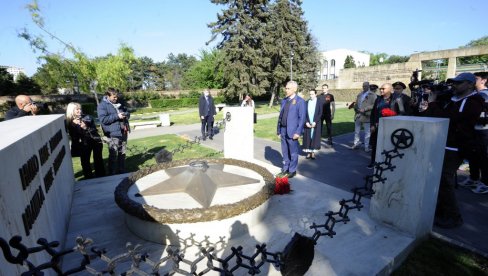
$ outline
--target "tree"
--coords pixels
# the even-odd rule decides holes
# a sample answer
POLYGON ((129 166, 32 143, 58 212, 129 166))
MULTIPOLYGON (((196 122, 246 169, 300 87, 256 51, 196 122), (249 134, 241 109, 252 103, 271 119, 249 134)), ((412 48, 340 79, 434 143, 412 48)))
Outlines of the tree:
POLYGON ((383 64, 386 59, 387 59, 388 55, 385 53, 379 53, 375 54, 367 52, 368 51, 362 51, 365 53, 370 55, 370 60, 369 65, 372 66, 383 64))
MULTIPOLYGON (((458 59, 458 63, 459 65, 470 64, 483 64, 488 65, 488 55, 479 55, 481 56, 476 56, 462 57, 458 59)), ((475 40, 471 41, 464 46, 459 47, 461 48, 470 47, 488 45, 488 36, 484 36, 480 38, 475 40)))
POLYGON ((344 63, 344 68, 356 68, 356 66, 353 56, 349 55, 347 55, 347 56, 344 63))
POLYGON ((305 90, 315 88, 317 83, 317 73, 320 63, 316 43, 307 27, 307 23, 303 18, 303 13, 300 0, 279 0, 270 7, 271 18, 265 28, 264 47, 264 57, 263 61, 269 74, 268 75, 268 81, 271 92, 270 107, 274 102, 275 98, 290 79, 293 72, 293 79, 299 83, 299 90, 305 90))
POLYGON ((15 83, 15 90, 17 91, 16 95, 17 94, 36 95, 41 93, 41 89, 39 85, 31 78, 22 73, 20 73, 15 83))
POLYGON ((38 58, 49 64, 50 70, 44 70, 42 76, 43 80, 39 82, 44 91, 54 92, 52 82, 57 82, 56 87, 64 87, 65 84, 70 83, 74 91, 80 93, 80 87, 82 91, 88 91, 91 82, 94 78, 94 67, 90 60, 86 55, 69 43, 67 43, 45 28, 44 21, 38 4, 36 0, 26 6, 31 14, 31 18, 37 27, 51 38, 64 46, 72 56, 71 60, 60 54, 52 53, 48 50, 47 45, 41 36, 32 34, 25 28, 17 35, 27 40, 30 44, 34 52, 39 50, 45 55, 38 58), (42 86, 47 83, 51 84, 45 88, 42 86), (56 75, 52 75, 55 71, 56 75))
POLYGON ((211 30, 213 35, 210 41, 214 41, 219 34, 223 39, 218 43, 217 48, 222 50, 223 56, 219 63, 219 67, 225 72, 226 77, 225 81, 227 85, 224 89, 224 95, 228 98, 242 98, 242 94, 247 93, 254 95, 258 95, 264 93, 269 84, 267 79, 268 74, 263 67, 264 62, 263 51, 263 40, 265 36, 264 27, 269 21, 269 17, 268 6, 269 0, 210 0, 215 4, 225 5, 228 7, 217 15, 217 21, 208 25, 211 30))
POLYGON ((15 85, 14 86, 13 76, 9 73, 8 72, 6 68, 0 67, 0 96, 10 95, 14 93, 14 89, 15 85))
POLYGON ((205 88, 216 88, 220 89, 225 86, 224 75, 224 71, 217 65, 222 58, 222 52, 216 49, 212 49, 211 51, 202 50, 201 53, 200 60, 193 64, 188 71, 184 74, 182 83, 183 87, 188 88, 196 89, 205 88))
POLYGON ((181 89, 182 87, 183 76, 191 67, 197 60, 195 57, 184 54, 179 54, 175 56, 172 52, 168 55, 168 59, 165 65, 166 65, 165 78, 166 84, 170 86, 170 88, 175 89, 181 89))
POLYGON ((132 73, 130 77, 130 90, 137 90, 156 89, 156 85, 155 82, 157 77, 155 73, 156 71, 156 65, 151 58, 145 56, 140 58, 139 58, 131 65, 131 69, 132 73))
POLYGON ((116 55, 108 55, 105 57, 96 59, 95 64, 96 77, 98 81, 98 87, 99 91, 104 91, 110 87, 118 88, 122 91, 128 91, 130 87, 130 79, 132 75, 132 71, 131 67, 136 63, 136 58, 133 49, 122 43, 116 55))
POLYGON ((385 64, 403 63, 408 61, 410 57, 408 56, 391 55, 385 60, 385 64))

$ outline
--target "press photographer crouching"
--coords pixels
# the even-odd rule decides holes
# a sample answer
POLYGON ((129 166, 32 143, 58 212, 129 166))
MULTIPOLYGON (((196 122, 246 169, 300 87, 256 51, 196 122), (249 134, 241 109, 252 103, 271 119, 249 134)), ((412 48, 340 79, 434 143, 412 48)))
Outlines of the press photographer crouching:
POLYGON ((452 85, 452 96, 448 102, 439 101, 439 99, 429 103, 423 115, 434 117, 441 117, 450 119, 440 184, 435 215, 434 224, 439 227, 444 228, 454 228, 464 224, 459 209, 454 190, 455 184, 456 173, 463 160, 473 158, 477 152, 477 145, 475 131, 475 125, 483 109, 484 101, 482 97, 474 89, 476 80, 474 75, 470 73, 461 73, 457 77, 447 80, 447 84, 452 85))
POLYGON ((87 179, 93 178, 93 173, 90 161, 91 154, 93 151, 93 156, 95 172, 95 177, 100 177, 105 176, 105 172, 102 155, 103 145, 99 134, 96 128, 96 125, 92 117, 83 114, 80 103, 70 102, 67 107, 66 116, 67 129, 71 138, 71 155, 74 157, 80 157, 84 178, 87 179))
POLYGON ((15 99, 15 106, 6 112, 5 116, 5 120, 8 120, 17 118, 25 116, 36 115, 40 112, 41 108, 41 106, 32 101, 30 97, 26 95, 18 95, 15 99))

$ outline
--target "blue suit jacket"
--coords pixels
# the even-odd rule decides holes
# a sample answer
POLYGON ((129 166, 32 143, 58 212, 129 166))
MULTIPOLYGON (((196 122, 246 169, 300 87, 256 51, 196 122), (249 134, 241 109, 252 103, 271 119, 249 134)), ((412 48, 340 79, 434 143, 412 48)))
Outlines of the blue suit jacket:
MULTIPOLYGON (((296 134, 300 135, 302 134, 306 118, 306 104, 304 100, 300 97, 297 94, 291 101, 289 109, 287 118, 282 118, 287 120, 287 124, 286 128, 287 134, 291 139, 295 133, 296 134)), ((280 113, 279 119, 281 116, 285 105, 288 98, 282 99, 280 113)), ((280 133, 280 122, 278 118, 277 132, 278 136, 280 133)))

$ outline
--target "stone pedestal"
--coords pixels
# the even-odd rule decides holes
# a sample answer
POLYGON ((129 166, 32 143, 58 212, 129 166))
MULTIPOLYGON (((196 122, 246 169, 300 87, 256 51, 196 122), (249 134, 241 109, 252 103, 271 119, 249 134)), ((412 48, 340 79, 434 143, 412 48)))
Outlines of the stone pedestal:
MULTIPOLYGON (((0 123, 0 132, 3 136, 0 140, 0 237, 8 241, 11 237, 18 235, 22 237, 22 242, 29 247, 39 246, 36 241, 40 238, 45 238, 49 241, 59 241, 63 244, 68 226, 74 185, 74 180, 70 148, 65 128, 64 115, 43 115, 22 117, 0 123)), ((25 270, 18 266, 7 264, 4 258, 0 256, 0 275, 19 275, 25 270)), ((41 264, 50 260, 47 254, 34 254, 28 259, 35 264, 41 264)), ((63 248, 62 244, 59 248, 63 248)))
POLYGON ((170 120, 170 114, 166 113, 162 114, 160 114, 159 117, 161 122, 161 126, 163 127, 165 126, 169 126, 171 125, 170 120))
POLYGON ((420 238, 430 233, 434 216, 441 173, 448 127, 448 119, 404 116, 380 118, 376 158, 377 163, 383 161, 385 156, 381 154, 383 150, 394 150, 391 137, 395 130, 405 129, 413 133, 413 144, 405 149, 399 149, 399 152, 404 154, 403 158, 392 158, 392 164, 397 167, 392 171, 388 170, 383 172, 383 176, 388 179, 383 183, 376 183, 373 188, 376 192, 371 201, 370 210, 370 217, 390 225, 415 237, 420 238))
POLYGON ((254 109, 249 107, 224 107, 223 112, 223 116, 226 121, 224 136, 224 157, 238 159, 248 161, 254 161, 254 142, 253 119, 253 115, 254 109))

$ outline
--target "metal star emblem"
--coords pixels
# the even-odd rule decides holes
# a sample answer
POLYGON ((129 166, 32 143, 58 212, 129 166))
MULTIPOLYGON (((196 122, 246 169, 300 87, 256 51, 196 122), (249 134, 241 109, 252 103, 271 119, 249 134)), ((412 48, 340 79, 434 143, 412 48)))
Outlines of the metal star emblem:
POLYGON ((391 136, 391 141, 394 146, 401 149, 405 149, 411 146, 413 143, 414 138, 412 133, 409 130, 401 128, 403 129, 398 129, 393 132, 391 136))
POLYGON ((162 194, 167 194, 181 192, 185 192, 198 202, 202 207, 207 208, 210 206, 217 189, 223 187, 237 186, 258 183, 260 180, 247 177, 222 171, 224 165, 215 164, 209 165, 204 161, 191 162, 188 167, 171 168, 166 171, 170 178, 154 185, 136 194, 136 196, 148 196, 162 194))

